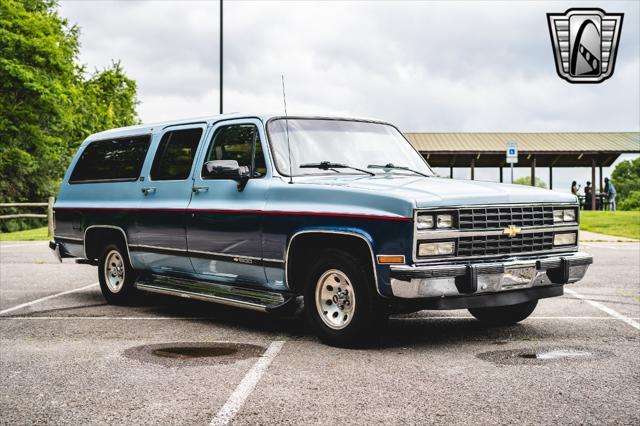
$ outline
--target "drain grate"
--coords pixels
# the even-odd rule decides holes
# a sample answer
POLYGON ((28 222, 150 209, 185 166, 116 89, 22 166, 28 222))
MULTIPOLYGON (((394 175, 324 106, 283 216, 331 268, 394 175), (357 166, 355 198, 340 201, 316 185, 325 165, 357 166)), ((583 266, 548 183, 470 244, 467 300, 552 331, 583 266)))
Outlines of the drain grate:
POLYGON ((477 358, 497 364, 514 365, 540 365, 555 362, 573 362, 588 361, 603 358, 609 356, 607 352, 593 350, 584 348, 568 347, 563 348, 555 347, 541 347, 541 348, 506 350, 486 352, 478 354, 477 358))
POLYGON ((184 366, 214 364, 229 364, 244 359, 252 358, 261 356, 266 351, 264 347, 255 345, 229 342, 173 342, 169 343, 137 346, 125 350, 123 355, 128 358, 144 362, 170 366, 184 366))

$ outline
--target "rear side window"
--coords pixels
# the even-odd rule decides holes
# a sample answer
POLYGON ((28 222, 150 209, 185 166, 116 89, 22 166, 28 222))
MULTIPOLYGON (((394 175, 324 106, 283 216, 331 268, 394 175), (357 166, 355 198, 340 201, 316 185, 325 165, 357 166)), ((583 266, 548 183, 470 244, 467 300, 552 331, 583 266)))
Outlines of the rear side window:
POLYGON ((134 137, 105 140, 91 142, 83 151, 70 177, 69 183, 81 183, 111 181, 136 181, 140 174, 150 142, 149 136, 134 137))
POLYGON ((196 128, 194 129, 186 129, 167 132, 163 136, 155 156, 151 172, 151 180, 181 180, 186 179, 189 175, 202 133, 202 128, 196 128))

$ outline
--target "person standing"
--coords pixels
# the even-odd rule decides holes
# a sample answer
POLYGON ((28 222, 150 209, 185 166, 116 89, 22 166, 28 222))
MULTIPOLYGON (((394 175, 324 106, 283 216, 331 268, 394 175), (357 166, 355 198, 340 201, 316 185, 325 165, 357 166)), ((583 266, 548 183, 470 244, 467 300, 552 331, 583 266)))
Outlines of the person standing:
POLYGON ((592 193, 591 182, 587 181, 584 189, 585 201, 584 210, 591 210, 591 205, 592 193))
POLYGON ((607 197, 610 210, 615 212, 616 208, 616 190, 612 182, 611 182, 606 176, 604 180, 605 186, 604 191, 607 197))
POLYGON ((580 185, 578 185, 576 181, 573 181, 571 187, 571 192, 572 194, 577 196, 579 191, 580 185))

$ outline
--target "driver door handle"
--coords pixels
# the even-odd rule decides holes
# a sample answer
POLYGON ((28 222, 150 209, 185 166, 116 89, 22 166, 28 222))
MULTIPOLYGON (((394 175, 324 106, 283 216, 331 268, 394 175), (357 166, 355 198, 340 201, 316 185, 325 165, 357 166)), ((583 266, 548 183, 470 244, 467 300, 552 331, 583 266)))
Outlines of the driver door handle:
POLYGON ((204 192, 209 190, 209 186, 195 186, 192 188, 192 192, 198 194, 196 193, 204 192))
POLYGON ((140 189, 145 196, 151 193, 155 193, 156 192, 156 188, 154 187, 144 187, 140 189))

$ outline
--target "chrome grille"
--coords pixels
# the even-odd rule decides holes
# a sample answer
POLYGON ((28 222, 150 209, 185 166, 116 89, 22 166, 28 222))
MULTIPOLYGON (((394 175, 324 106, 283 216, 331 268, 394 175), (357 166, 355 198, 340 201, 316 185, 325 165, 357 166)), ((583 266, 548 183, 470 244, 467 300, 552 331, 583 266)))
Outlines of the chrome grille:
POLYGON ((474 230, 498 228, 504 228, 510 225, 515 225, 521 227, 553 225, 553 207, 549 206, 502 206, 498 207, 464 208, 459 210, 458 225, 460 230, 474 230))
POLYGON ((512 238, 505 235, 491 235, 479 236, 459 237, 458 241, 457 256, 461 257, 526 253, 553 249, 553 232, 535 232, 531 233, 521 234, 512 238))

